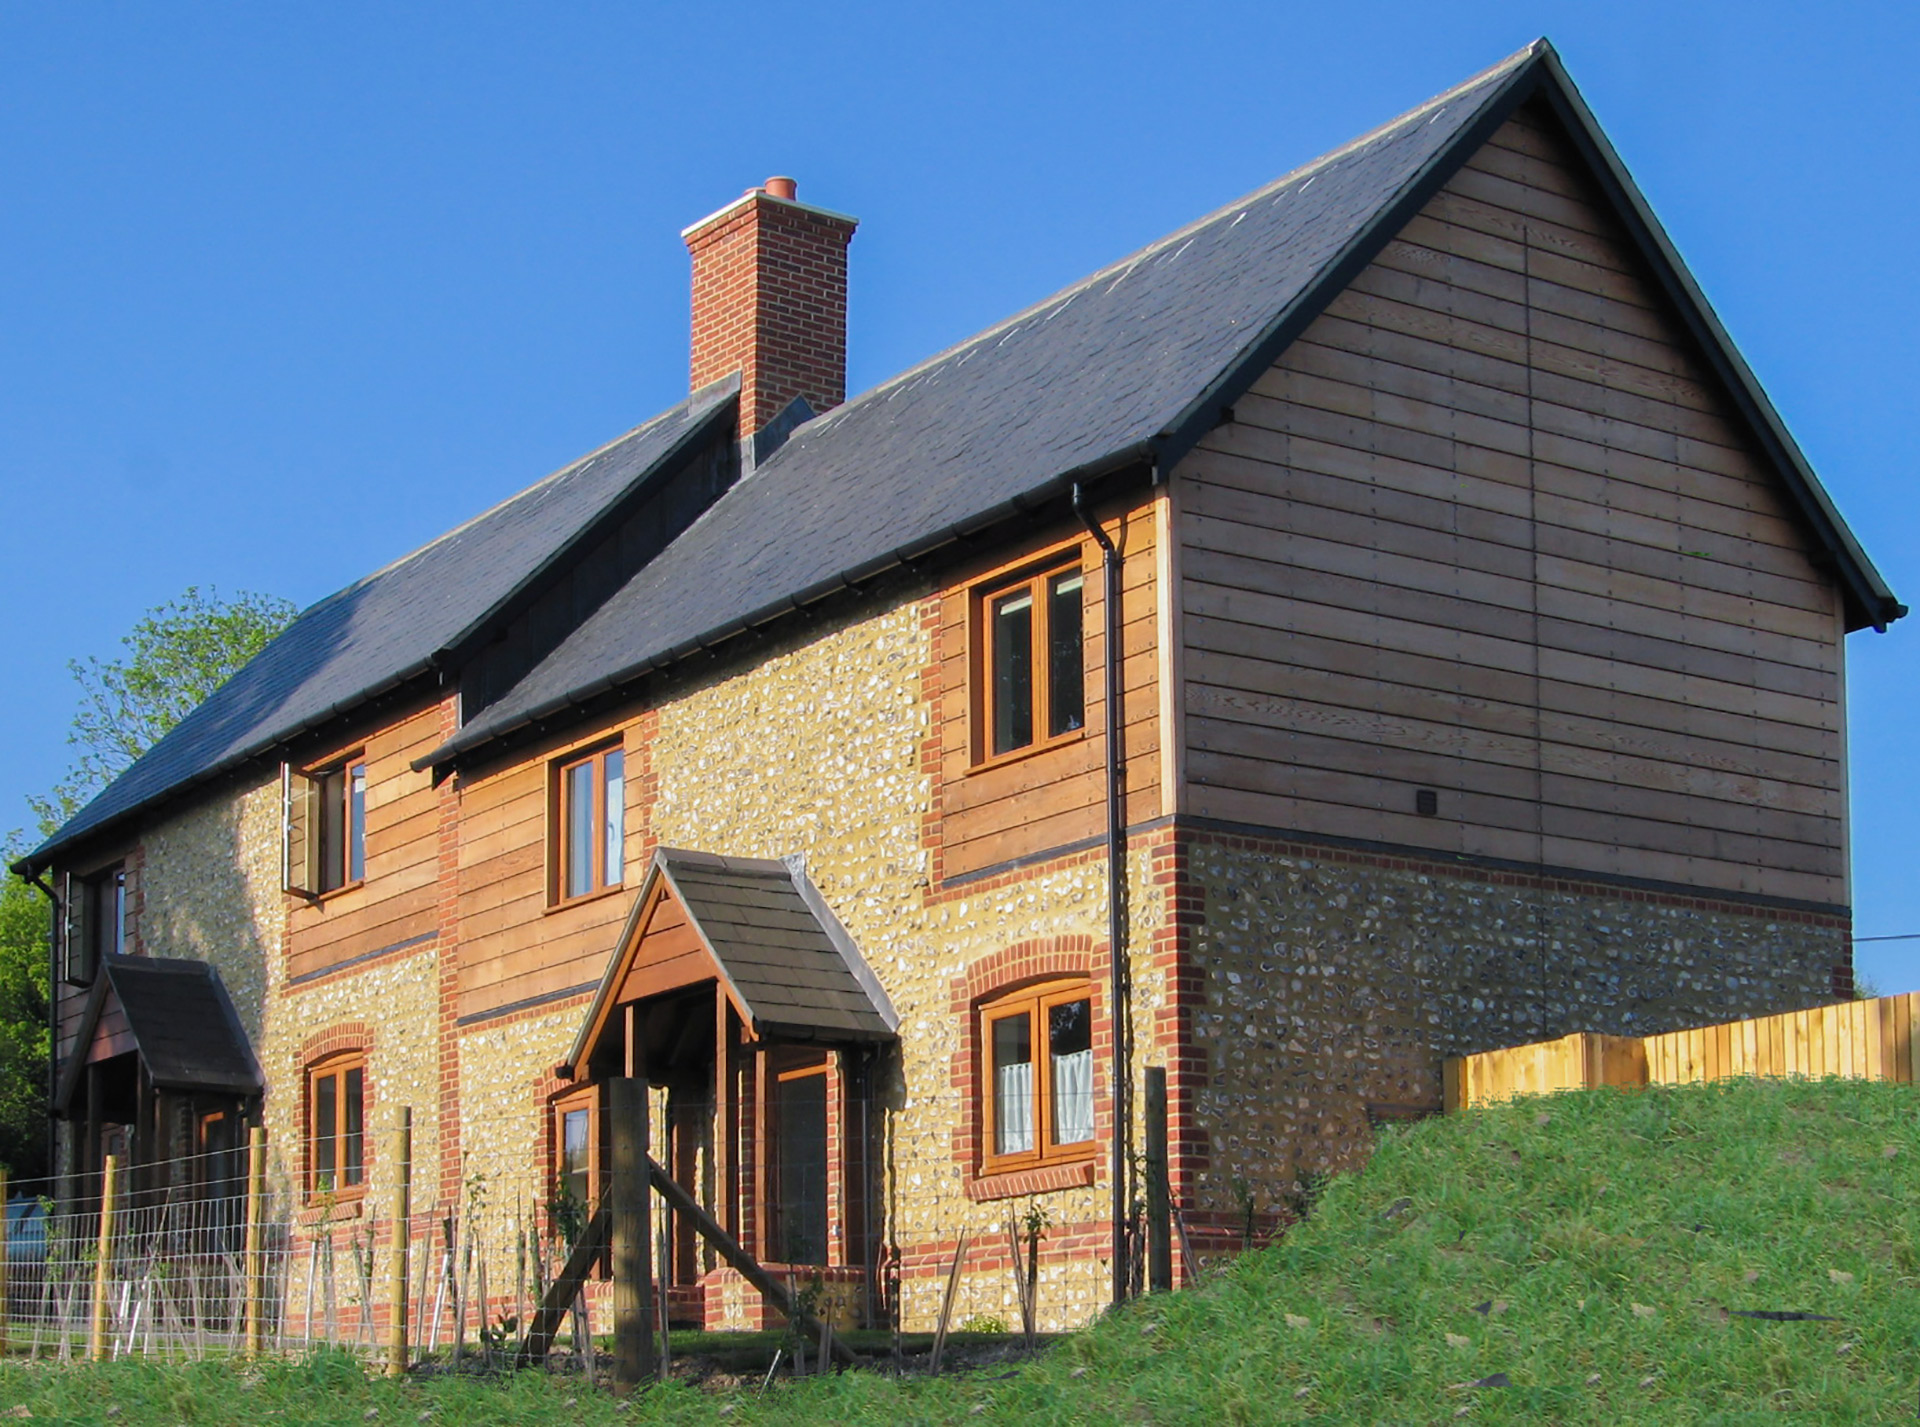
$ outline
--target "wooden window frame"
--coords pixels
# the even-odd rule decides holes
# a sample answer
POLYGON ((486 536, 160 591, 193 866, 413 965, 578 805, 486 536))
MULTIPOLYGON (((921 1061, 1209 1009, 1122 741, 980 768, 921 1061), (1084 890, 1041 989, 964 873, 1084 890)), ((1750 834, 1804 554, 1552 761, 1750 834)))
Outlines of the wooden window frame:
POLYGON ((1003 571, 982 578, 969 590, 968 611, 970 645, 968 709, 971 728, 971 766, 976 770, 998 766, 1074 742, 1087 736, 1086 648, 1087 632, 1086 570, 1078 544, 1046 553, 1011 572, 1003 571), (1033 601, 1034 619, 1029 668, 1034 736, 1029 742, 997 753, 993 750, 995 638, 991 611, 995 604, 1025 588, 1033 601), (1068 574, 1081 577, 1081 726, 1054 734, 1046 731, 1052 723, 1050 664, 1051 636, 1051 602, 1046 596, 1053 581, 1068 574))
POLYGON ((549 906, 554 908, 578 904, 619 890, 625 886, 625 858, 627 839, 627 792, 624 741, 616 740, 554 760, 551 766, 549 794, 549 906), (589 779, 593 798, 590 859, 591 885, 581 893, 568 892, 569 857, 573 847, 569 835, 572 808, 568 791, 570 770, 589 765, 594 769, 589 779), (621 761, 621 855, 620 878, 607 880, 607 759, 618 754, 621 761))
POLYGON ((799 1269, 831 1267, 835 1256, 836 1231, 844 1230, 840 1191, 841 1167, 837 1162, 842 1151, 834 1132, 835 1112, 834 1100, 842 1081, 836 1073, 838 1059, 831 1051, 786 1047, 770 1052, 765 1071, 769 1082, 764 1114, 758 1127, 760 1161, 765 1167, 764 1196, 756 1208, 762 1218, 769 1263, 788 1264, 781 1254, 789 1246, 778 1243, 782 1233, 776 1216, 781 1207, 779 1185, 781 1170, 779 1111, 780 1087, 811 1077, 824 1078, 827 1108, 826 1181, 826 1242, 822 1245, 820 1263, 790 1265, 799 1269))
POLYGON ((306 1067, 303 1141, 304 1155, 303 1185, 306 1202, 311 1205, 330 1197, 335 1204, 357 1201, 366 1195, 372 1167, 371 1138, 368 1129, 371 1084, 365 1051, 349 1050, 326 1056, 306 1067), (350 1184, 337 1182, 343 1177, 347 1075, 357 1069, 361 1075, 358 1182, 350 1184), (336 1122, 329 1132, 337 1142, 333 1186, 322 1186, 318 1163, 320 1082, 330 1079, 337 1081, 334 1097, 336 1122))
POLYGON ((568 1115, 585 1111, 587 1118, 587 1175, 589 1194, 583 1208, 589 1217, 604 1195, 605 1158, 602 1147, 603 1117, 598 1083, 592 1083, 558 1096, 551 1101, 552 1133, 552 1158, 550 1179, 556 1200, 567 1179, 565 1130, 568 1115))
MULTIPOLYGON (((979 1175, 983 1177, 1092 1160, 1098 1151, 1098 1128, 1088 1139, 1064 1145, 1053 1144, 1055 1110, 1052 1091, 1052 1056, 1046 1032, 1047 1012, 1054 1006, 1087 1001, 1090 1037, 1095 1000, 1091 979, 1081 976, 1051 978, 997 993, 979 1002, 975 1009, 977 1119, 981 1129, 979 1175), (1028 1020, 1035 1090, 1033 1113, 1033 1149, 1009 1154, 997 1154, 996 1082, 992 1034, 993 1023, 1025 1014, 1028 1020)), ((1094 1102, 1098 1102, 1098 1064, 1094 1064, 1094 1102)))
POLYGON ((285 777, 284 879, 287 890, 316 903, 359 888, 365 884, 371 764, 364 750, 355 750, 303 769, 287 768, 285 777), (336 853, 327 836, 329 812, 337 816, 339 846, 336 853), (354 816, 354 775, 360 775, 361 792, 358 822, 354 816), (337 778, 337 790, 327 786, 337 778), (329 881, 337 869, 338 881, 329 881))
POLYGON ((70 986, 91 986, 100 974, 107 956, 125 954, 128 906, 125 862, 116 862, 81 875, 77 873, 66 878, 67 898, 61 971, 61 981, 70 986), (102 896, 111 887, 111 897, 102 896))

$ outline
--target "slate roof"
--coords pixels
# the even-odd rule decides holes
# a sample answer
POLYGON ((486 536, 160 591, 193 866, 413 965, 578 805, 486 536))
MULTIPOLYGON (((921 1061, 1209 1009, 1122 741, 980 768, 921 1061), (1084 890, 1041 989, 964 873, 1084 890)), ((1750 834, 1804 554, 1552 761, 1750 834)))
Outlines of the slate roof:
POLYGON ((805 425, 503 697, 423 762, 439 763, 583 702, 679 658, 1056 496, 1070 480, 1134 462, 1175 460, 1519 103, 1539 91, 1556 101, 1616 190, 1616 202, 1636 209, 1656 267, 1666 264, 1701 318, 1703 340, 1720 345, 1755 400, 1755 419, 1772 427, 1790 486, 1854 583, 1860 622, 1878 624, 1903 612, 1862 554, 1691 281, 1544 40, 1383 127, 1299 169, 805 425))
POLYGON ((724 856, 677 849, 660 849, 638 894, 566 1065, 578 1068, 593 1052, 592 1036, 627 975, 644 928, 640 922, 662 880, 679 901, 756 1035, 777 1039, 847 1043, 892 1040, 899 1020, 883 988, 797 859, 778 861, 724 856))
POLYGON ((55 1113, 64 1112, 80 1080, 86 1054, 109 993, 118 1001, 154 1086, 161 1089, 252 1096, 264 1088, 260 1071, 217 970, 208 963, 184 959, 108 956, 87 1001, 74 1051, 63 1069, 54 1102, 55 1113))
MULTIPOLYGON (((718 501, 519 682, 421 763, 445 765, 488 743, 558 718, 675 661, 974 534, 1010 525, 1084 480, 1151 462, 1168 470, 1518 105, 1536 97, 1553 108, 1752 431, 1839 577, 1851 627, 1881 627, 1907 613, 1866 558, 1544 39, 1435 99, 795 430, 783 446, 718 501)), ((661 441, 711 415, 732 392, 704 394, 404 561, 322 603, 23 864, 39 867, 58 846, 256 754, 416 673, 538 568, 566 528, 661 441)))
POLYGON ((739 380, 730 378, 694 393, 665 412, 401 559, 313 606, 24 861, 37 870, 63 845, 260 754, 430 669, 437 657, 568 554, 620 498, 733 413, 739 380))

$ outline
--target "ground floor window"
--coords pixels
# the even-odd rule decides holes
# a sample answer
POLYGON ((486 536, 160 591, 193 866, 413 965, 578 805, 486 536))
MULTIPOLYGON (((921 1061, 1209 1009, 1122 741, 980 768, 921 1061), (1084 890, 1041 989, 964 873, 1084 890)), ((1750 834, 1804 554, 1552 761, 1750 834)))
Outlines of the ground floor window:
POLYGON ((828 1262, 830 1219, 830 1068, 827 1056, 811 1056, 775 1069, 770 1090, 772 1133, 769 1138, 772 1246, 773 1261, 794 1264, 824 1264, 828 1262))
POLYGON ((330 1058, 313 1067, 308 1074, 308 1192, 310 1198, 361 1190, 365 1180, 365 1145, 364 1122, 366 1082, 365 1062, 359 1054, 330 1058))
POLYGON ((986 1169, 992 1173, 1085 1158, 1094 1152, 1092 994, 1085 979, 1041 983, 993 998, 980 1007, 980 1037, 987 1068, 984 1082, 979 1088, 984 1112, 986 1169))
POLYGON ((600 1199, 600 1122, 597 1087, 590 1086, 554 1102, 554 1193, 557 1209, 563 1219, 576 1214, 583 1225, 600 1199))

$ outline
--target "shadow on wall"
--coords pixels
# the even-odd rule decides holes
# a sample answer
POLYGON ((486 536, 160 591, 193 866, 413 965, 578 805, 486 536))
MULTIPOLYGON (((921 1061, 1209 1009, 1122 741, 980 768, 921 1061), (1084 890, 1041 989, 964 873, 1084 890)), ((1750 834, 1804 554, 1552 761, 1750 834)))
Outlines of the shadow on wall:
POLYGON ((146 955, 188 958, 211 963, 219 973, 257 1059, 263 1048, 272 968, 281 944, 284 916, 279 853, 279 788, 276 782, 236 790, 157 827, 146 837, 141 868, 140 937, 146 955))

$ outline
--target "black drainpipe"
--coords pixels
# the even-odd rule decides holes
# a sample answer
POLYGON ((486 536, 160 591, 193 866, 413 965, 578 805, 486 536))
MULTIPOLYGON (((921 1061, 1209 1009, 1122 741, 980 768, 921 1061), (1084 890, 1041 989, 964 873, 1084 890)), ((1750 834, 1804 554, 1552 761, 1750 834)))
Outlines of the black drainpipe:
POLYGON ((22 880, 39 889, 48 899, 50 910, 48 949, 49 980, 48 985, 49 1062, 47 1070, 47 1172, 50 1177, 57 1172, 57 1131, 52 1109, 57 1087, 58 1065, 58 1001, 61 904, 57 895, 38 873, 20 874, 22 880))
POLYGON ((1072 508, 1103 553, 1105 629, 1104 646, 1106 797, 1112 1050, 1111 1077, 1113 1095, 1112 1206, 1113 1302, 1117 1305, 1127 1301, 1130 1279, 1128 1226, 1131 1113, 1129 1009, 1130 980, 1124 936, 1126 907, 1123 717, 1121 682, 1122 618, 1122 558, 1116 546, 1086 508, 1082 483, 1073 483, 1072 508))

